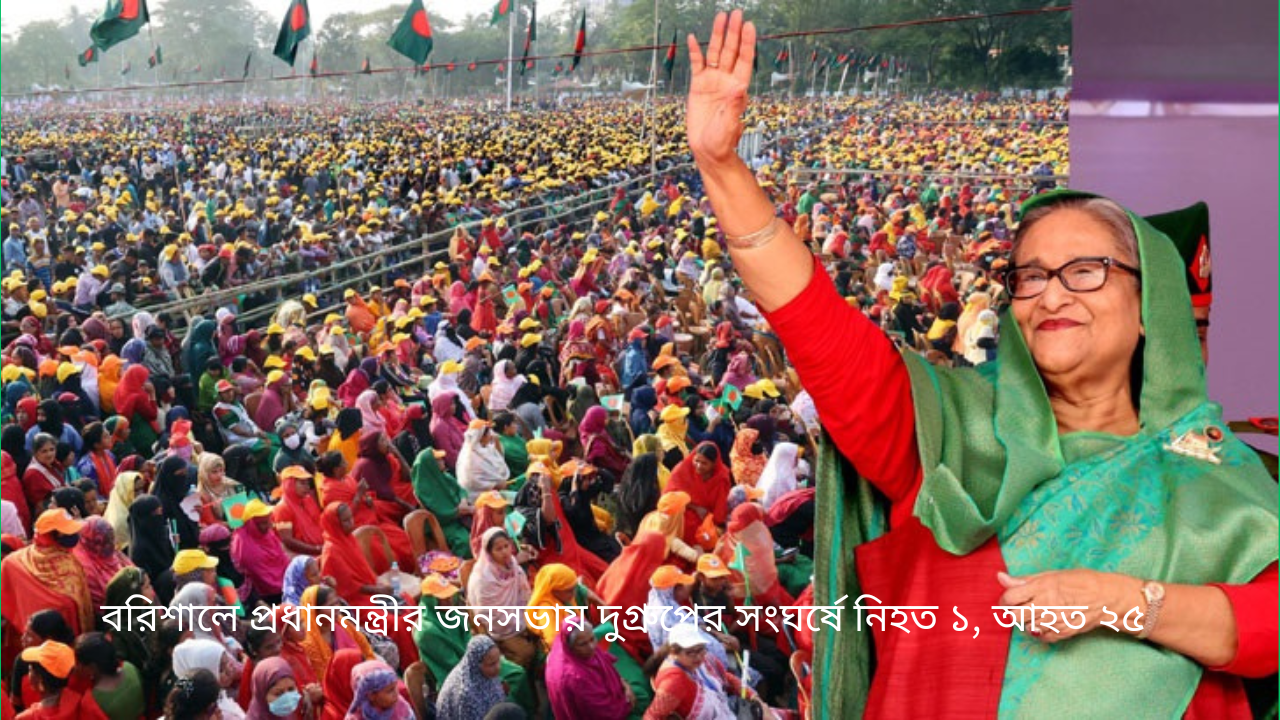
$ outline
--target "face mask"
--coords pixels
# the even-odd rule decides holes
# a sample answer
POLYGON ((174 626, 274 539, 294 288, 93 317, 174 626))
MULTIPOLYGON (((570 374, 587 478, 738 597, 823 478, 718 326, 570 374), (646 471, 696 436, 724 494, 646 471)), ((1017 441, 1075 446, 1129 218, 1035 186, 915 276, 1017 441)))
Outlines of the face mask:
POLYGON ((269 703, 269 710, 272 715, 278 717, 286 717, 292 714, 296 709, 300 703, 301 697, 300 693, 295 690, 291 690, 284 693, 269 703))
POLYGON ((290 450, 295 450, 300 446, 301 438, 296 434, 288 437, 283 440, 283 445, 290 450))
POLYGON ((79 534, 72 534, 68 535, 59 535, 56 540, 58 544, 65 548, 70 549, 75 547, 78 543, 80 539, 79 534))

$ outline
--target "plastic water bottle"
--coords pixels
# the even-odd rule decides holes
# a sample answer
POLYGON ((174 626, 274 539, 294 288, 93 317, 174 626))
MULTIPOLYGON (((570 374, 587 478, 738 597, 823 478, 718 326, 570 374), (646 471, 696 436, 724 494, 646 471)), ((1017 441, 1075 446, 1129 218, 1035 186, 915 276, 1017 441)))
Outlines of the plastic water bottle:
POLYGON ((390 566, 392 595, 398 600, 401 592, 401 583, 400 572, 397 561, 393 561, 390 566))

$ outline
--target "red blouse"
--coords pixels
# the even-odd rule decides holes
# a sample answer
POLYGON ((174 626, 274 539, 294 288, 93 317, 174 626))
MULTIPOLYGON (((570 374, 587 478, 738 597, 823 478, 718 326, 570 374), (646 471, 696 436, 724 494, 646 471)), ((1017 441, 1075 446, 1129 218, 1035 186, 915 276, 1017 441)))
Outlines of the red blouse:
MULTIPOLYGON (((775 312, 764 314, 784 346, 836 446, 866 478, 891 500, 889 533, 859 548, 855 555, 863 590, 890 604, 939 604, 940 592, 968 618, 984 617, 1003 592, 994 575, 1006 569, 996 538, 964 557, 944 552, 912 512, 922 480, 909 375, 904 361, 886 335, 838 295, 828 274, 815 257, 813 277, 802 293, 775 312), (876 392, 858 392, 874 386, 876 392)), ((992 717, 997 714, 1011 629, 984 624, 978 639, 961 632, 930 633, 872 632, 880 661, 867 704, 867 717, 952 716, 992 717)), ((1246 585, 1218 584, 1232 604, 1238 637, 1236 656, 1227 665, 1207 669, 1186 713, 1187 718, 1249 718, 1251 713, 1239 676, 1262 677, 1277 672, 1280 601, 1277 568, 1274 563, 1246 585)))

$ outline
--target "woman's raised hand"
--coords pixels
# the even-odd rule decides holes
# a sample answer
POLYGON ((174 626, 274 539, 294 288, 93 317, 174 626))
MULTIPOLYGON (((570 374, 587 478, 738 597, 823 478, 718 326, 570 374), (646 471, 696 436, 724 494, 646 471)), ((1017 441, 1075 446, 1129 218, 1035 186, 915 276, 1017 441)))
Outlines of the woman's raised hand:
POLYGON ((690 148, 700 165, 721 163, 733 159, 743 130, 742 114, 746 109, 756 50, 756 29, 752 22, 743 22, 741 10, 734 10, 730 15, 720 11, 716 16, 705 57, 694 35, 690 34, 687 39, 692 75, 691 85, 687 101, 686 128, 690 148))

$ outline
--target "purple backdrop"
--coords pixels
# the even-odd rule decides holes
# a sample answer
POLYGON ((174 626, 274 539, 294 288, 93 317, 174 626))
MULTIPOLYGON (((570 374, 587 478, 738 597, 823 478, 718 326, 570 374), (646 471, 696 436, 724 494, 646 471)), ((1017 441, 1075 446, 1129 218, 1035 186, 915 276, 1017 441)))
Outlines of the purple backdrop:
MULTIPOLYGON (((1076 60, 1070 133, 1072 186, 1106 195, 1143 214, 1170 210, 1204 199, 1210 208, 1214 294, 1210 333, 1209 393, 1230 420, 1277 413, 1277 267, 1278 130, 1276 107, 1277 5, 1253 2, 1208 6, 1183 0, 1131 0, 1125 3, 1079 3, 1075 4, 1073 50, 1076 60), (1116 105, 1108 100, 1141 101, 1116 105)), ((1275 450, 1277 442, 1269 438, 1257 444, 1275 450)))

